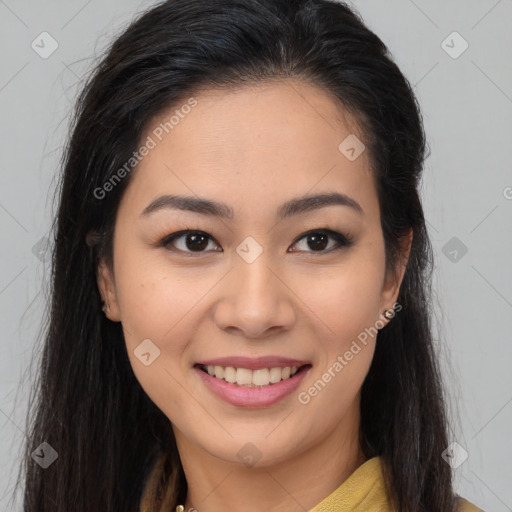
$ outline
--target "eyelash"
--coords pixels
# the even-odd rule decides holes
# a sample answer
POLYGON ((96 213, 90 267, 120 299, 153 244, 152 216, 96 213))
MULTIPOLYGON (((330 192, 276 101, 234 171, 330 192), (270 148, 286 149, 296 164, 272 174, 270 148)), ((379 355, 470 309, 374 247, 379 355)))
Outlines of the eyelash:
MULTIPOLYGON (((296 244, 303 239, 313 234, 325 234, 338 243, 338 247, 332 248, 328 250, 312 251, 303 251, 302 252, 324 254, 328 254, 332 252, 351 247, 354 244, 353 239, 349 234, 345 235, 327 228, 320 228, 311 230, 301 235, 294 241, 292 245, 296 244)), ((219 245, 208 233, 200 230, 187 229, 165 236, 158 244, 158 245, 166 248, 177 239, 189 234, 197 234, 205 236, 219 245)), ((179 249, 170 249, 171 251, 175 251, 192 256, 199 255, 209 252, 210 251, 186 251, 179 249)), ((217 252, 224 252, 222 251, 214 251, 217 252)), ((301 252, 301 251, 292 251, 295 252, 301 252)))

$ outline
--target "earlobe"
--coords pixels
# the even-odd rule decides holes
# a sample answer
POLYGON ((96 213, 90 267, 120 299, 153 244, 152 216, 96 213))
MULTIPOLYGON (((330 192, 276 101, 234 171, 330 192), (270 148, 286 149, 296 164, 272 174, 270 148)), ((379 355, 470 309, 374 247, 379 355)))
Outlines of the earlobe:
POLYGON ((111 270, 105 262, 101 260, 98 265, 97 272, 97 284, 102 300, 104 304, 102 309, 107 317, 108 318, 113 321, 120 321, 120 315, 115 287, 114 278, 111 270))

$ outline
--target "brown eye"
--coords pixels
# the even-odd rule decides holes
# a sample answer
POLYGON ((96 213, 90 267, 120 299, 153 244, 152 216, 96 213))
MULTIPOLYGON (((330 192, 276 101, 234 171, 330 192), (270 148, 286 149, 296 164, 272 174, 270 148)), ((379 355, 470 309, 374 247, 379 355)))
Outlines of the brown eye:
POLYGON ((305 252, 331 252, 331 250, 335 250, 351 246, 353 242, 352 242, 351 238, 340 233, 330 230, 313 230, 315 231, 310 231, 301 236, 294 244, 295 246, 300 241, 304 239, 306 240, 306 247, 312 250, 305 249, 305 252), (324 250, 328 247, 330 239, 331 240, 335 241, 336 245, 328 250, 324 250))
POLYGON ((214 240, 209 235, 203 232, 187 230, 170 235, 163 240, 161 244, 166 247, 172 245, 180 251, 187 252, 206 252, 205 250, 208 246, 209 242, 214 240))
POLYGON ((322 250, 326 248, 328 244, 329 240, 329 235, 322 233, 315 233, 307 236, 308 246, 315 251, 318 250, 322 250))

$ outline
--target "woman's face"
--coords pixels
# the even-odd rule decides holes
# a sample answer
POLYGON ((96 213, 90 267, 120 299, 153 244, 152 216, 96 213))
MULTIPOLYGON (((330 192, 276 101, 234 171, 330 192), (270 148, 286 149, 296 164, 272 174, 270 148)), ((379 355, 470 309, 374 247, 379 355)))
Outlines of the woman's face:
POLYGON ((357 442, 360 390, 374 354, 376 329, 386 324, 381 313, 395 304, 404 268, 399 267, 397 277, 385 274, 385 256, 378 201, 363 135, 354 121, 321 90, 292 80, 223 91, 213 90, 195 96, 191 107, 175 106, 154 121, 140 143, 149 148, 135 170, 121 202, 115 226, 113 275, 102 263, 98 284, 110 308, 109 319, 122 322, 128 353, 134 373, 147 394, 171 421, 179 446, 200 457, 212 456, 239 464, 251 460, 262 467, 284 461, 322 443, 357 442), (331 201, 308 199, 333 194, 331 201), (170 195, 190 198, 172 203, 170 195), (169 235, 192 230, 173 239, 169 235), (249 388, 248 382, 264 385, 249 388), (199 200, 216 205, 200 205, 199 200))

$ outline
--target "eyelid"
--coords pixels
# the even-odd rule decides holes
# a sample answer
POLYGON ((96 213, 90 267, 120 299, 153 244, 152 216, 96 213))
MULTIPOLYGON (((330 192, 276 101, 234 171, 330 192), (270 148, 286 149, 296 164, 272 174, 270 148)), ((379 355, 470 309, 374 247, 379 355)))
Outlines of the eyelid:
MULTIPOLYGON (((206 236, 210 240, 219 246, 220 246, 214 237, 208 233, 200 229, 186 228, 186 229, 175 232, 165 236, 156 244, 165 248, 169 245, 175 240, 189 234, 198 234, 206 236)), ((170 251, 191 256, 205 254, 209 253, 211 251, 200 251, 196 252, 192 251, 184 251, 176 248, 170 251)), ((222 251, 213 251, 216 252, 224 252, 222 251)))
MULTIPOLYGON (((328 250, 316 251, 291 251, 294 252, 300 252, 314 254, 329 254, 335 251, 351 247, 354 243, 354 237, 347 232, 343 233, 326 227, 313 228, 301 234, 292 242, 292 247, 293 246, 303 239, 312 234, 322 233, 328 235, 329 237, 337 242, 338 246, 328 250)), ((165 248, 175 240, 187 234, 199 234, 205 236, 219 246, 221 246, 214 237, 208 233, 200 229, 186 228, 186 229, 178 231, 164 237, 157 245, 162 246, 165 248)), ((179 253, 189 255, 189 256, 207 254, 212 251, 184 251, 180 249, 175 249, 173 250, 179 253)), ((216 252, 224 252, 222 251, 213 251, 216 252)))
MULTIPOLYGON (((353 243, 353 237, 348 233, 342 233, 338 231, 325 227, 323 228, 317 228, 311 229, 303 233, 296 238, 292 244, 294 245, 301 240, 309 235, 320 233, 327 234, 331 238, 337 241, 338 243, 347 247, 353 243)), ((329 251, 318 251, 320 253, 323 252, 331 252, 329 251)), ((313 253, 317 251, 306 251, 313 253)))

